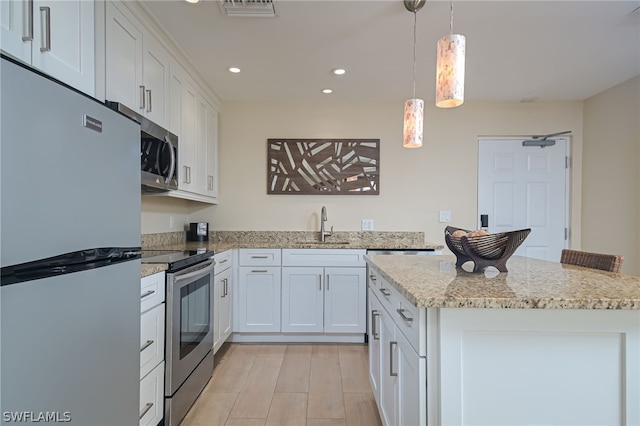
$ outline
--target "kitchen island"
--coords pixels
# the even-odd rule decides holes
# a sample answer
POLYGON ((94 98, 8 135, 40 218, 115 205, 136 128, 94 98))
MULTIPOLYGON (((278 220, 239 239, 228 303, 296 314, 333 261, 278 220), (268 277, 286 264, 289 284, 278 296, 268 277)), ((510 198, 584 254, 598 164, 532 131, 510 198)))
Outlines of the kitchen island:
POLYGON ((367 256, 369 295, 368 313, 370 356, 370 377, 381 416, 385 424, 484 425, 543 424, 605 425, 640 424, 640 278, 522 257, 512 257, 507 264, 509 272, 501 273, 491 269, 479 274, 469 273, 471 264, 456 269, 454 256, 367 256))

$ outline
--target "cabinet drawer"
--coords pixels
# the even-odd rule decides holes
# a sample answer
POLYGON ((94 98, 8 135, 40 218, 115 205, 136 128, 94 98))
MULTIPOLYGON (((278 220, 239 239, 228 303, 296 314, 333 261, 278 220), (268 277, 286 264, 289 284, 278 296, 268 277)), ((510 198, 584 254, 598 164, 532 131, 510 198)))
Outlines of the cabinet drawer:
POLYGON ((357 267, 365 267, 364 256, 367 250, 349 249, 282 249, 282 262, 283 266, 315 266, 330 267, 334 266, 357 267))
POLYGON ((281 249, 240 249, 239 256, 239 262, 240 266, 279 266, 281 263, 281 249))
POLYGON ((217 253, 213 256, 216 263, 215 266, 215 274, 219 273, 231 267, 232 263, 232 250, 228 250, 221 252, 217 253))
POLYGON ((165 272, 161 272, 141 278, 141 313, 165 301, 165 272))
POLYGON ((141 315, 140 346, 140 376, 141 378, 148 374, 154 367, 164 359, 165 312, 165 304, 161 304, 141 315))
POLYGON ((164 362, 161 362, 146 376, 140 381, 140 398, 139 407, 140 419, 139 426, 148 425, 155 426, 163 419, 164 413, 163 407, 164 389, 164 362))

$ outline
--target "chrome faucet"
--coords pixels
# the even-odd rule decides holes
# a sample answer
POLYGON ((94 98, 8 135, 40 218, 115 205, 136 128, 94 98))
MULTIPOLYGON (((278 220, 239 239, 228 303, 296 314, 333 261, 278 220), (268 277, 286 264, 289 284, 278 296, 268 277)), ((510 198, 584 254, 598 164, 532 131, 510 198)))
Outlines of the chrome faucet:
POLYGON ((321 217, 320 236, 321 242, 325 242, 326 238, 326 236, 331 236, 333 231, 333 226, 332 226, 330 231, 328 232, 325 231, 325 222, 327 221, 327 217, 326 208, 324 205, 321 210, 321 217))

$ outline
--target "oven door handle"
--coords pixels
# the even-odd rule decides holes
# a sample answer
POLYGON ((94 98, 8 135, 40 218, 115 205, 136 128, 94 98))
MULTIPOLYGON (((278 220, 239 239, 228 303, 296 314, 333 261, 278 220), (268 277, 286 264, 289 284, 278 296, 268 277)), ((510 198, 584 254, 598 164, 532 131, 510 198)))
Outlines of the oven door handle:
POLYGON ((213 272, 215 262, 213 259, 203 263, 197 270, 183 274, 182 275, 178 274, 174 275, 174 281, 175 283, 186 280, 196 280, 213 272))

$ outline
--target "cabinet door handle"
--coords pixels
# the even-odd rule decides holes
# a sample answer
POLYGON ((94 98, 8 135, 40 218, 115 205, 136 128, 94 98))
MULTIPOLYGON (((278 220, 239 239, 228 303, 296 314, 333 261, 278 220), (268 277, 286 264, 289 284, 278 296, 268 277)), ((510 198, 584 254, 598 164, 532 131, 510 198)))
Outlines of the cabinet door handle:
POLYGON ((139 419, 142 419, 147 412, 152 408, 154 404, 152 403, 147 403, 144 408, 141 412, 139 416, 139 419))
POLYGON ((51 40, 50 25, 51 21, 50 16, 50 7, 46 6, 40 6, 41 20, 41 26, 42 32, 40 52, 47 52, 51 50, 51 40), (44 18, 41 17, 44 13, 44 18))
POLYGON ((33 0, 29 0, 23 3, 23 33, 22 40, 26 42, 27 41, 33 41, 33 0))
POLYGON ((370 280, 371 280, 375 282, 376 280, 376 276, 372 274, 369 276, 370 280))
POLYGON ((141 352, 142 352, 154 343, 154 340, 148 340, 141 346, 140 351, 141 352))
POLYGON ((376 319, 379 315, 379 314, 378 310, 372 310, 371 313, 372 337, 373 335, 374 340, 379 340, 379 335, 377 330, 376 319))
POLYGON ((396 371, 394 374, 393 369, 393 347, 397 345, 397 341, 391 341, 389 351, 390 349, 390 376, 397 376, 398 374, 396 371))
POLYGON ((139 87, 140 91, 140 104, 139 108, 143 110, 145 109, 146 105, 145 100, 146 102, 145 95, 145 87, 144 85, 140 85, 139 87))
POLYGON ((328 292, 330 288, 329 287, 329 274, 327 274, 326 277, 326 285, 325 287, 328 292))
POLYGON ((183 183, 188 183, 187 176, 187 172, 188 166, 183 166, 184 170, 183 183))
POLYGON ((227 259, 223 259, 221 260, 217 263, 221 264, 225 263, 229 260, 227 259))
POLYGON ((187 166, 188 174, 188 182, 190 185, 191 181, 191 167, 189 166, 187 166))
POLYGON ((224 286, 225 292, 225 296, 228 296, 228 280, 229 279, 225 278, 225 282, 224 286))
POLYGON ((266 259, 269 257, 267 256, 262 256, 252 255, 251 258, 254 259, 266 259))
POLYGON ((269 271, 266 270, 251 270, 252 273, 265 273, 269 271))
POLYGON ((149 296, 155 293, 155 290, 150 290, 148 291, 147 291, 141 295, 141 299, 145 299, 144 298, 149 296))
POLYGON ((413 318, 409 317, 408 317, 404 314, 405 310, 406 309, 398 308, 400 309, 396 309, 396 310, 400 316, 404 321, 411 322, 413 321, 413 318))
POLYGON ((322 274, 319 274, 319 291, 323 290, 322 289, 322 274))
POLYGON ((147 99, 147 107, 146 112, 150 113, 151 111, 152 113, 152 104, 151 91, 150 89, 146 89, 147 99))
POLYGON ((388 290, 384 288, 380 288, 379 291, 385 296, 390 296, 391 294, 392 293, 388 290))

